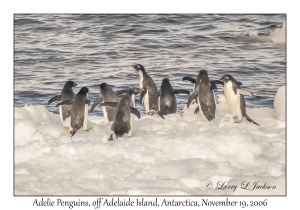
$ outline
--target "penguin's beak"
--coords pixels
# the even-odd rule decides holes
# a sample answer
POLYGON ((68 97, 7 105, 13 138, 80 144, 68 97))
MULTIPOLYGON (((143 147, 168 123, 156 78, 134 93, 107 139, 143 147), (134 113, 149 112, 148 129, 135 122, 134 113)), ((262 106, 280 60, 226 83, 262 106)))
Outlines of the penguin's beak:
POLYGON ((131 65, 135 70, 139 71, 139 68, 138 70, 137 65, 131 64, 131 65))
POLYGON ((74 87, 78 85, 78 83, 74 82, 74 87))
POLYGON ((135 89, 137 90, 134 94, 136 95, 142 92, 142 89, 138 88, 135 89))
POLYGON ((218 79, 222 81, 223 81, 223 78, 218 79))

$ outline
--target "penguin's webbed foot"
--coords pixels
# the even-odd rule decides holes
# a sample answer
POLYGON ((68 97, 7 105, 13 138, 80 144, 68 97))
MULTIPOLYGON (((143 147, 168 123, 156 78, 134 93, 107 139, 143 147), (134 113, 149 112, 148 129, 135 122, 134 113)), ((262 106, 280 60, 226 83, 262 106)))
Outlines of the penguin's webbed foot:
POLYGON ((236 119, 238 117, 234 116, 233 115, 233 119, 236 119))
POLYGON ((71 137, 75 135, 76 131, 72 130, 74 131, 70 131, 71 137))
POLYGON ((84 131, 91 131, 89 130, 93 129, 93 127, 91 127, 86 130, 84 131))
POLYGON ((240 123, 242 121, 240 120, 236 121, 234 122, 236 123, 240 123))
POLYGON ((197 106, 194 111, 195 114, 198 114, 199 112, 199 106, 197 106))
POLYGON ((136 137, 136 135, 134 134, 130 136, 128 136, 129 138, 136 137))
POLYGON ((113 141, 113 134, 111 134, 108 140, 109 141, 113 141))
POLYGON ((147 113, 152 116, 154 115, 154 111, 153 110, 151 114, 147 113))

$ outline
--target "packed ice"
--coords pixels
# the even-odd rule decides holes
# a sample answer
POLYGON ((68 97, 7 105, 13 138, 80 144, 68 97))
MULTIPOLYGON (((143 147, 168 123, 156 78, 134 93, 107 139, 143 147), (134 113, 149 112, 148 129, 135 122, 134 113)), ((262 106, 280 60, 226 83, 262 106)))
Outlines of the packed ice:
POLYGON ((258 30, 250 31, 249 32, 249 37, 252 39, 257 39, 263 41, 269 41, 273 42, 277 44, 285 44, 286 40, 286 22, 284 22, 281 27, 277 28, 276 29, 271 31, 269 34, 265 35, 261 35, 258 30))
POLYGON ((81 129, 72 138, 69 132, 68 123, 63 126, 59 115, 48 111, 46 107, 42 105, 15 107, 15 137, 14 141, 15 151, 15 195, 285 195, 286 142, 285 117, 285 86, 279 88, 274 101, 274 108, 247 108, 247 114, 261 126, 248 122, 244 117, 241 123, 235 123, 229 110, 223 94, 217 95, 216 116, 212 121, 205 120, 201 114, 193 114, 196 104, 192 104, 189 109, 185 106, 183 115, 177 114, 166 115, 165 120, 157 115, 152 116, 146 115, 139 119, 134 116, 133 131, 134 137, 124 136, 113 141, 107 141, 111 131, 111 122, 107 122, 103 116, 88 116, 88 127, 94 127, 89 132, 81 129))

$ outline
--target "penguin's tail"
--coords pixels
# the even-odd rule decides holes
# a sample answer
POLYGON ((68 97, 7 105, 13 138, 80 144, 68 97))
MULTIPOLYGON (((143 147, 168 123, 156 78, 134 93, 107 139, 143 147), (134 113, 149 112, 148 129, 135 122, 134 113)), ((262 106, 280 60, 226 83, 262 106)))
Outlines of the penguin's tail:
POLYGON ((165 119, 163 116, 163 115, 159 110, 157 113, 161 118, 165 119))
POLYGON ((248 121, 253 123, 259 126, 261 126, 259 124, 254 121, 246 114, 244 116, 248 121))
POLYGON ((73 137, 77 131, 73 130, 74 131, 70 131, 71 137, 73 137))

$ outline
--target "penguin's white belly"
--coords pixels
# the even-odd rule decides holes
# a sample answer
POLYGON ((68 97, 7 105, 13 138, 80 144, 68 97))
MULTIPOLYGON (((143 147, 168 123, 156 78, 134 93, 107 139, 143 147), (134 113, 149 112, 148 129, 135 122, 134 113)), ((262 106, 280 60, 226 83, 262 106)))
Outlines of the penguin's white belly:
MULTIPOLYGON (((195 92, 196 88, 195 84, 194 83, 193 94, 195 92)), ((192 100, 196 102, 196 99, 192 100)))
POLYGON ((132 96, 133 107, 135 107, 135 94, 132 94, 131 98, 132 96))
MULTIPOLYGON (((132 136, 132 130, 133 126, 134 116, 132 115, 135 115, 131 113, 130 116, 130 129, 127 135, 130 136, 132 136)), ((132 94, 133 107, 135 107, 135 96, 136 95, 132 94)))
POLYGON ((62 113, 62 106, 59 106, 59 111, 61 122, 64 124, 62 113))
POLYGON ((134 118, 133 114, 130 114, 130 128, 128 133, 127 134, 128 136, 132 136, 133 122, 133 118, 134 118))
POLYGON ((203 117, 207 120, 207 119, 203 113, 201 107, 199 98, 198 97, 198 102, 199 110, 203 117))
POLYGON ((236 118, 237 116, 240 121, 242 118, 242 114, 240 104, 240 93, 234 94, 232 87, 226 87, 226 85, 224 89, 225 97, 226 101, 230 110, 236 118))
POLYGON ((142 71, 139 71, 139 75, 140 79, 139 83, 141 90, 143 86, 143 75, 142 71))
POLYGON ((149 109, 149 98, 148 89, 147 92, 144 97, 143 100, 144 98, 144 103, 146 111, 147 114, 150 110, 149 109))
MULTIPOLYGON (((143 88, 143 73, 141 71, 139 71, 139 77, 140 77, 140 81, 139 81, 139 87, 141 89, 143 88)), ((144 97, 142 101, 144 103, 144 97)), ((133 100, 134 101, 134 100, 133 100)), ((135 103, 135 102, 134 102, 135 103)))
POLYGON ((85 104, 84 116, 83 129, 86 130, 87 130, 87 126, 88 112, 88 106, 89 105, 85 104))
POLYGON ((103 105, 102 109, 104 117, 107 122, 110 121, 108 119, 106 107, 104 106, 103 105))

